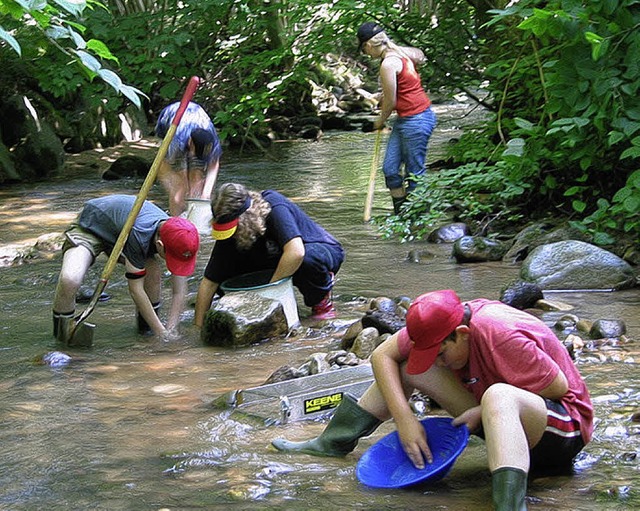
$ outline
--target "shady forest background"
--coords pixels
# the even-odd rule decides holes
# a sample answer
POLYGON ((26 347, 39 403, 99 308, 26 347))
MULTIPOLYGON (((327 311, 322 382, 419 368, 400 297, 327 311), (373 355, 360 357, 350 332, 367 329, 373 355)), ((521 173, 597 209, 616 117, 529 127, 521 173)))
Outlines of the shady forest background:
POLYGON ((355 33, 362 21, 378 21, 397 43, 422 48, 429 59, 420 71, 430 95, 445 100, 462 91, 488 113, 483 124, 471 127, 449 148, 445 166, 425 177, 402 213, 383 224, 388 234, 420 239, 437 220, 449 215, 480 226, 491 236, 492 227, 546 217, 568 221, 599 245, 620 250, 640 250, 640 0, 403 0, 332 1, 298 0, 0 0, 0 186, 46 179, 59 168, 28 165, 34 141, 13 122, 14 111, 26 108, 41 130, 46 125, 66 153, 121 143, 131 126, 152 126, 161 108, 180 97, 189 77, 196 75, 204 79, 196 100, 209 112, 224 142, 252 149, 265 147, 273 120, 319 114, 318 90, 347 92, 360 78, 363 89, 376 93, 377 64, 358 54, 355 33))

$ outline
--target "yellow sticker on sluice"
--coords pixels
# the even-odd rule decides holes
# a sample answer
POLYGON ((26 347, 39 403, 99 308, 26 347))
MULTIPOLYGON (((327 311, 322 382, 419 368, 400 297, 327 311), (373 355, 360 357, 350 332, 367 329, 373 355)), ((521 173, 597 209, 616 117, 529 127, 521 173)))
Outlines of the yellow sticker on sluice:
POLYGON ((342 399, 343 393, 339 392, 340 393, 335 393, 310 399, 305 399, 304 404, 305 414, 314 413, 320 411, 328 410, 337 407, 340 403, 342 399))

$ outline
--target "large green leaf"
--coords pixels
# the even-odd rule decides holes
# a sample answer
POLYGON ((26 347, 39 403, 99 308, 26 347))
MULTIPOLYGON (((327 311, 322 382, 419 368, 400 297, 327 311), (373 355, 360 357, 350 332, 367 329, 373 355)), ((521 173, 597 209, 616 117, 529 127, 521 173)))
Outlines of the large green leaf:
POLYGON ((0 26, 0 40, 4 41, 12 47, 17 54, 21 56, 22 54, 20 45, 16 39, 9 33, 0 26))

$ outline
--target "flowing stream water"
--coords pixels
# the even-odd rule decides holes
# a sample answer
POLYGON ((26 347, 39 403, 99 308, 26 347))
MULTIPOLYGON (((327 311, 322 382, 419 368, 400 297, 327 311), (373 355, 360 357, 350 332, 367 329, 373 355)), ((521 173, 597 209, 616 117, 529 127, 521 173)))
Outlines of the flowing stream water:
MULTIPOLYGON (((170 343, 135 335, 133 308, 121 267, 116 268, 107 288, 112 300, 99 304, 89 320, 97 325, 92 349, 64 351, 72 357, 71 363, 59 369, 37 363, 46 352, 59 349, 51 334, 51 303, 61 257, 42 257, 0 269, 0 419, 0 510, 306 509, 393 509, 490 510, 490 483, 483 442, 473 438, 448 476, 438 483, 401 490, 372 490, 356 481, 355 465, 365 449, 394 428, 389 421, 344 460, 278 453, 269 444, 277 435, 299 440, 321 433, 324 423, 313 420, 274 426, 231 410, 214 410, 212 400, 226 392, 260 385, 278 366, 302 364, 311 353, 336 349, 347 326, 361 316, 368 300, 377 296, 416 296, 431 289, 454 288, 464 300, 482 296, 497 299, 503 286, 519 274, 519 266, 500 263, 457 265, 450 257, 451 246, 383 240, 362 218, 375 135, 358 132, 327 133, 321 140, 277 143, 266 155, 225 153, 218 182, 239 181, 254 189, 275 188, 299 203, 308 213, 342 241, 348 253, 334 291, 340 318, 322 329, 307 322, 308 309, 300 305, 303 328, 299 334, 236 350, 204 346, 191 322, 193 309, 186 311, 180 339, 170 343), (406 257, 411 248, 429 251, 430 256, 415 264, 406 257)), ((640 408, 638 378, 640 293, 637 289, 613 293, 547 293, 546 297, 573 306, 572 313, 586 319, 614 318, 626 321, 629 340, 583 350, 576 361, 590 388, 596 409, 597 424, 593 441, 580 456, 573 475, 533 479, 528 490, 530 510, 640 509, 640 425, 630 419, 640 408)), ((153 160, 159 141, 145 140, 110 149, 69 156, 66 175, 48 182, 0 190, 0 248, 34 242, 40 235, 63 230, 87 199, 109 193, 137 193, 140 180, 102 181, 99 176, 118 155, 137 154, 153 160)), ((429 159, 434 160, 463 121, 464 108, 438 106, 440 123, 432 141, 429 159)), ((382 215, 392 211, 382 178, 378 173, 373 214, 382 215)), ((189 288, 194 294, 213 243, 205 238, 189 288)), ((107 259, 102 256, 84 281, 92 289, 107 259)), ((166 207, 166 195, 156 184, 149 197, 166 207)), ((559 313, 545 313, 543 319, 552 325, 559 313)))

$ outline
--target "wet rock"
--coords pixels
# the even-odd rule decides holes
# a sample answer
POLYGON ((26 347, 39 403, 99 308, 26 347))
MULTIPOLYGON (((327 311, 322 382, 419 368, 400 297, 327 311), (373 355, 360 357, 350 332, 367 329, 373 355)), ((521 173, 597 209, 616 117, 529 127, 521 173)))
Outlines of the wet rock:
POLYGON ((344 350, 350 350, 358 334, 362 331, 363 327, 361 320, 358 320, 350 325, 344 334, 341 341, 341 348, 344 350))
POLYGON ((541 246, 532 251, 523 263, 520 276, 524 281, 536 283, 543 289, 623 289, 635 286, 635 277, 632 267, 616 255, 593 245, 579 241, 570 240, 541 246))
POLYGON ((412 301, 410 297, 406 296, 400 296, 395 299, 398 306, 403 308, 408 311, 411 305, 412 301))
POLYGON ((330 365, 326 357, 326 353, 313 353, 309 358, 310 368, 310 374, 319 374, 330 370, 330 365))
POLYGON ((594 321, 589 333, 590 337, 594 339, 607 338, 618 338, 622 336, 626 333, 626 324, 621 320, 599 319, 594 321))
POLYGON ((245 291, 227 294, 218 300, 206 314, 201 334, 201 338, 204 343, 212 346, 239 347, 245 346, 288 333, 287 322, 283 307, 279 301, 270 299, 253 292, 245 291))
POLYGON ((390 298, 384 297, 377 297, 371 301, 370 305, 370 309, 379 311, 391 313, 395 312, 396 306, 396 302, 390 298))
POLYGON ((330 365, 336 364, 338 359, 347 355, 348 352, 345 350, 335 350, 327 353, 325 357, 327 361, 330 365))
POLYGON ((500 301, 515 308, 522 310, 529 308, 533 308, 538 300, 542 300, 544 298, 542 290, 536 284, 518 281, 511 284, 505 289, 501 293, 500 301))
POLYGON ((359 365, 362 361, 356 354, 352 352, 348 352, 343 356, 337 357, 335 361, 337 365, 342 366, 354 366, 359 365))
POLYGON ((636 423, 640 423, 640 410, 636 411, 631 415, 631 421, 636 423))
POLYGON ((562 302, 543 299, 536 302, 535 307, 540 309, 544 311, 569 311, 574 309, 574 307, 568 304, 562 302))
POLYGON ((102 179, 107 180, 118 180, 124 178, 145 178, 151 166, 151 164, 145 159, 141 157, 133 155, 126 155, 115 160, 107 170, 102 174, 102 179))
POLYGON ((551 224, 545 222, 541 222, 528 226, 518 233, 513 240, 511 246, 502 259, 507 262, 514 262, 523 261, 536 247, 547 244, 569 240, 588 241, 587 237, 582 233, 576 229, 568 225, 564 225, 553 229, 551 224))
POLYGON ((64 367, 70 364, 72 360, 72 357, 63 352, 57 351, 52 351, 36 358, 35 363, 41 365, 46 365, 53 368, 57 368, 64 367))
POLYGON ((275 370, 267 379, 263 384, 279 383, 277 382, 285 381, 305 376, 305 374, 298 369, 288 365, 284 365, 275 370))
POLYGON ((504 255, 506 248, 504 244, 498 241, 483 237, 477 236, 464 236, 453 243, 452 255, 458 263, 484 262, 487 261, 500 261, 504 255))
POLYGON ((378 345, 380 336, 378 331, 374 327, 363 328, 363 330, 356 339, 351 350, 353 353, 361 359, 367 359, 378 345))
POLYGON ((437 257, 433 253, 423 249, 413 249, 408 252, 407 256, 407 260, 412 263, 420 264, 434 259, 437 257))
POLYGON ((393 312, 389 312, 377 310, 369 310, 361 320, 362 325, 364 329, 371 327, 375 328, 380 334, 385 333, 389 333, 393 334, 405 326, 406 322, 404 318, 400 318, 395 312, 395 302, 393 312))
POLYGON ((462 237, 470 235, 469 227, 463 223, 458 222, 443 226, 431 232, 428 236, 428 241, 434 243, 453 243, 462 237))

